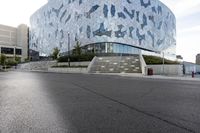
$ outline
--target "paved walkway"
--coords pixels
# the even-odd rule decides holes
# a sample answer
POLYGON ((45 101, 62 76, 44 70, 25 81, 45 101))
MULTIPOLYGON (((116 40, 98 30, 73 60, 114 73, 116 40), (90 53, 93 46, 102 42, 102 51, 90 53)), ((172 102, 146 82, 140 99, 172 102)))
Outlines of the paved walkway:
POLYGON ((143 75, 139 73, 106 73, 106 74, 104 73, 103 75, 114 75, 126 77, 136 77, 143 78, 158 79, 166 79, 179 80, 183 80, 196 81, 200 81, 200 75, 195 75, 195 76, 193 79, 191 75, 180 76, 164 75, 155 75, 149 76, 143 75))
MULTIPOLYGON (((174 75, 153 75, 151 76, 143 75, 139 73, 93 73, 91 74, 107 75, 113 75, 125 77, 134 77, 143 78, 158 79, 164 79, 179 80, 183 80, 196 81, 200 81, 200 75, 195 75, 195 76, 193 79, 191 75, 178 76, 174 75)), ((25 71, 29 72, 27 71, 36 72, 45 72, 49 73, 47 72, 54 73, 77 73, 90 74, 92 73, 78 72, 73 72, 75 71, 70 72, 62 71, 58 72, 60 71, 54 72, 56 71, 35 70, 11 70, 14 71, 25 71)))

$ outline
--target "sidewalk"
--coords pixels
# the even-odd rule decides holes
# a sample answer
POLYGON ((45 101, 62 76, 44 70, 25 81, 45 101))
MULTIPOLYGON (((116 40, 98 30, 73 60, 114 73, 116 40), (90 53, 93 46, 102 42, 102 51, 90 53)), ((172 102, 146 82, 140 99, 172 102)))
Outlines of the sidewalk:
POLYGON ((195 81, 200 81, 200 75, 195 75, 195 76, 193 79, 191 75, 178 76, 166 75, 153 75, 151 76, 143 75, 139 73, 100 73, 98 74, 107 75, 115 75, 125 77, 135 77, 142 78, 157 79, 167 79, 176 80, 180 80, 195 81))
POLYGON ((86 73, 76 72, 70 71, 72 72, 56 71, 40 70, 17 70, 19 69, 13 71, 19 71, 34 72, 42 72, 49 73, 47 72, 52 73, 76 73, 87 74, 102 75, 106 75, 126 77, 133 77, 142 78, 157 79, 162 79, 177 80, 195 81, 200 81, 200 75, 195 75, 195 76, 193 79, 191 75, 178 76, 168 75, 153 75, 151 76, 143 75, 140 73, 86 73))

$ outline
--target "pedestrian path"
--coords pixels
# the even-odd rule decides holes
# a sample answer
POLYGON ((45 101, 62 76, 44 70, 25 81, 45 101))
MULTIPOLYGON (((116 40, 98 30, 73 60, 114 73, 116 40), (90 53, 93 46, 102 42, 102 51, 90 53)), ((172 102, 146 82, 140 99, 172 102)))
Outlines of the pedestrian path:
MULTIPOLYGON (((81 74, 86 74, 91 75, 89 74, 100 75, 111 75, 115 76, 128 77, 146 78, 153 79, 163 79, 176 80, 180 80, 195 81, 200 81, 200 75, 195 75, 195 76, 193 79, 191 75, 178 76, 168 75, 154 75, 150 76, 144 75, 140 73, 83 73, 81 74)), ((35 72, 45 72, 49 73, 47 72, 58 73, 80 73, 78 72, 61 72, 63 71, 57 72, 53 71, 37 70, 13 70, 16 71, 20 71, 35 72)))
POLYGON ((149 76, 143 75, 139 73, 117 73, 119 74, 114 73, 110 74, 111 73, 107 74, 104 73, 104 75, 116 75, 124 77, 135 77, 142 78, 157 79, 162 79, 177 80, 183 80, 196 81, 200 81, 200 75, 195 75, 195 76, 193 79, 191 75, 182 76, 178 76, 164 75, 155 75, 149 76))

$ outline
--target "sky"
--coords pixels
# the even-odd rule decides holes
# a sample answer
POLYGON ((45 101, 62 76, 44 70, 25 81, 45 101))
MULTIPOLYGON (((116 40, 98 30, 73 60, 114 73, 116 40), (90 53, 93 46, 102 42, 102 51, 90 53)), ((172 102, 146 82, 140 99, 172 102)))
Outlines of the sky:
POLYGON ((197 54, 200 53, 200 0, 160 0, 172 10, 176 17, 177 33, 177 55, 182 55, 185 61, 187 61, 195 63, 196 57, 197 54))
MULTIPOLYGON (((194 62, 197 54, 200 53, 200 0, 159 0, 161 1, 169 7, 174 13, 176 17, 177 27, 177 55, 182 55, 185 61, 194 62)), ((0 0, 0 24, 8 25, 16 27, 17 26, 22 23, 29 25, 29 19, 32 14, 43 5, 48 2, 46 1, 48 0, 0 0)))

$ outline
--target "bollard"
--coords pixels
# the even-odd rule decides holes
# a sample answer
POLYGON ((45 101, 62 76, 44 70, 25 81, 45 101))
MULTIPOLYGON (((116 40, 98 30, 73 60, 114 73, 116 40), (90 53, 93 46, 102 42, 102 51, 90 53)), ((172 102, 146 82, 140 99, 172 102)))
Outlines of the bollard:
POLYGON ((194 78, 194 71, 192 71, 192 78, 194 78))

